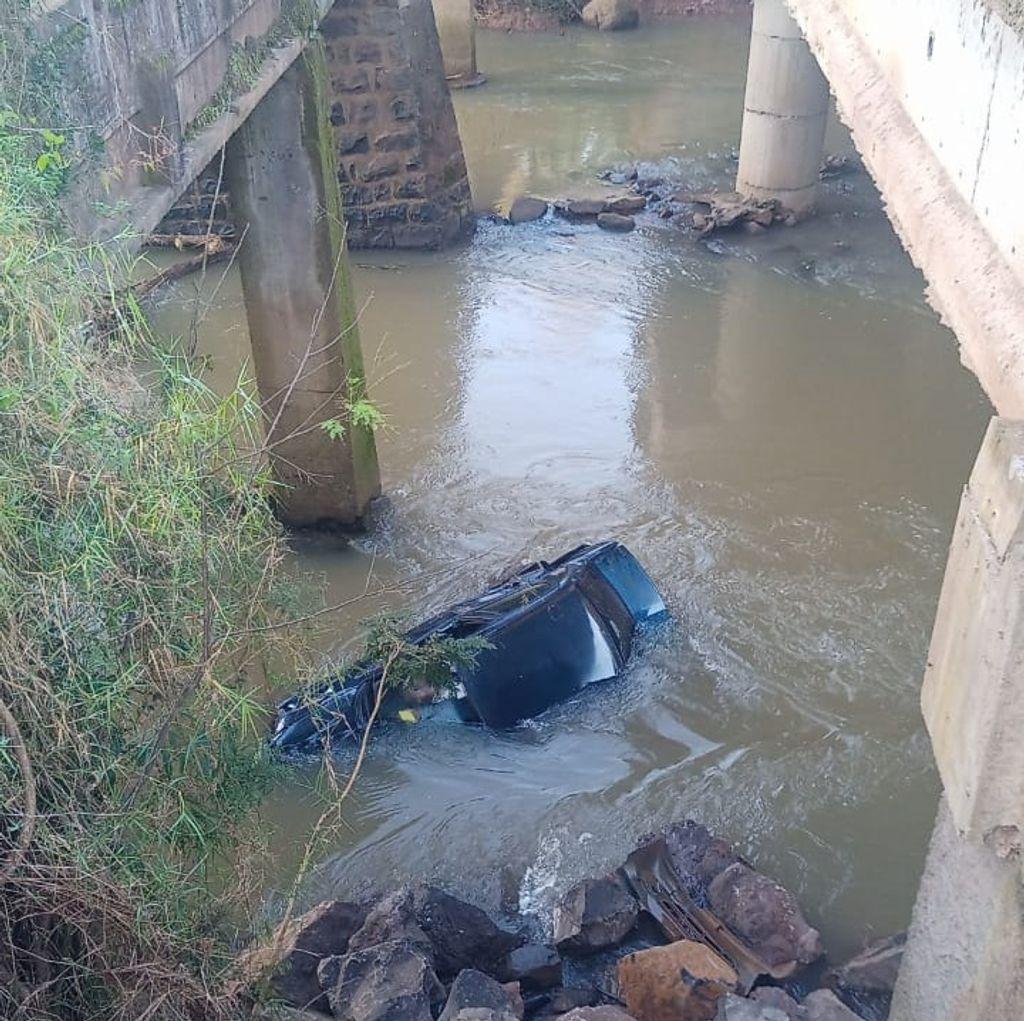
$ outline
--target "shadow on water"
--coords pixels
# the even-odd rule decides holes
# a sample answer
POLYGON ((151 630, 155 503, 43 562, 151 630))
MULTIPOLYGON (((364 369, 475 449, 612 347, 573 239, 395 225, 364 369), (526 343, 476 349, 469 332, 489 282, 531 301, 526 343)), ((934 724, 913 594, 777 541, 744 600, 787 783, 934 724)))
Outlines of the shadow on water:
MULTIPOLYGON (((617 863, 639 834, 689 814, 710 825, 795 889, 836 955, 907 922, 938 790, 916 702, 951 522, 990 408, 959 363, 953 340, 923 303, 921 278, 903 255, 863 173, 830 184, 818 219, 799 227, 702 245, 651 218, 626 237, 549 220, 516 229, 486 222, 468 247, 442 255, 356 254, 355 278, 366 305, 360 330, 391 427, 379 438, 388 502, 372 532, 349 548, 327 540, 296 545, 296 563, 325 575, 332 599, 358 593, 369 569, 407 586, 388 601, 421 616, 473 591, 510 560, 560 553, 584 538, 619 537, 637 553, 666 595, 679 626, 631 668, 628 676, 507 734, 432 723, 380 734, 346 814, 347 832, 312 881, 308 899, 418 878, 434 878, 493 904, 502 899, 540 910, 576 877, 617 863)), ((748 26, 742 21, 696 19, 612 38, 592 33, 522 37, 483 33, 478 52, 490 84, 455 98, 477 201, 482 208, 526 192, 551 197, 602 190, 597 173, 622 160, 672 161, 676 172, 727 181, 738 133, 748 26)), ((229 274, 202 329, 214 380, 232 378, 247 347, 237 278, 229 274)), ((274 794, 265 813, 285 881, 318 808, 290 785, 274 794)), ((158 318, 168 332, 183 332, 180 289, 166 299, 158 318)), ((359 623, 351 614, 336 622, 339 642, 352 638, 359 623)), ((833 124, 829 148, 850 149, 844 131, 833 124)))

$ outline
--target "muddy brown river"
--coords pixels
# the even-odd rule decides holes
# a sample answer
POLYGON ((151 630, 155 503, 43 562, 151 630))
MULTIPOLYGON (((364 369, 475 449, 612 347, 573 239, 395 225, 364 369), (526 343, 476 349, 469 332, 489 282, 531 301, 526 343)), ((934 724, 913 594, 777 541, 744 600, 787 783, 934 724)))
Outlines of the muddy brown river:
MULTIPOLYGON (((676 627, 624 677, 511 732, 494 733, 437 722, 379 733, 346 811, 344 829, 307 886, 307 900, 426 877, 491 904, 514 902, 542 913, 555 894, 582 876, 618 863, 640 834, 688 815, 704 822, 794 889, 835 956, 907 924, 939 789, 918 710, 918 693, 951 523, 991 408, 959 361, 955 342, 923 300, 923 280, 900 249, 867 176, 856 172, 828 184, 817 219, 797 227, 700 243, 652 217, 625 237, 551 220, 516 228, 485 222, 468 245, 442 254, 356 253, 353 259, 373 394, 389 418, 378 442, 387 497, 369 533, 351 545, 328 539, 295 543, 296 565, 324 575, 333 600, 360 592, 369 572, 396 591, 336 617, 336 638, 343 646, 382 605, 421 616, 474 591, 508 561, 557 554, 586 539, 620 538, 638 555, 667 598, 676 627)), ((727 181, 739 133, 748 26, 745 20, 699 19, 622 34, 479 35, 479 62, 490 84, 454 98, 479 209, 528 193, 549 198, 602 192, 599 172, 622 161, 647 160, 699 185, 727 181)), ((231 379, 248 352, 239 283, 232 270, 212 298, 199 337, 214 381, 231 379)), ((284 887, 319 808, 309 790, 312 766, 274 794, 264 812, 284 887)), ((183 334, 193 282, 185 281, 163 297, 157 324, 170 334, 183 334)), ((828 150, 848 153, 850 141, 837 122, 830 127, 828 150)))

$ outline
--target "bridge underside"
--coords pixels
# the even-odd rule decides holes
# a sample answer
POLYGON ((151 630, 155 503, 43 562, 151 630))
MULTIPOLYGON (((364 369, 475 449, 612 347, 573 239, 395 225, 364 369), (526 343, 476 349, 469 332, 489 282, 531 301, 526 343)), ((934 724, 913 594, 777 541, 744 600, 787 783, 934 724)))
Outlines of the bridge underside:
POLYGON ((890 218, 908 253, 927 279, 929 300, 959 339, 963 363, 974 372, 1000 415, 1024 419, 1024 204, 1018 200, 1020 175, 1024 167, 1024 134, 1019 130, 1020 98, 1024 93, 1024 44, 1016 33, 992 13, 987 0, 904 0, 898 6, 884 0, 787 0, 830 84, 840 113, 881 192, 890 218))

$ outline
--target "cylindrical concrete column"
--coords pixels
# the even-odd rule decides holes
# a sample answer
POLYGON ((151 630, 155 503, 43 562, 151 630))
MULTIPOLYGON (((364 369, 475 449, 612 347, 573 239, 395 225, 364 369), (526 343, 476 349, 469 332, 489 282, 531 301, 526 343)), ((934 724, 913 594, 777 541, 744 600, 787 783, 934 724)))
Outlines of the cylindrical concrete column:
POLYGON ((829 102, 829 86, 784 0, 755 0, 748 68, 737 186, 738 193, 757 200, 777 199, 783 207, 798 214, 807 213, 815 203, 829 102))
POLYGON ((227 145, 226 172, 240 240, 239 262, 257 381, 267 423, 270 457, 280 488, 277 498, 279 517, 291 526, 358 526, 380 484, 373 431, 352 421, 348 410, 353 394, 362 397, 364 386, 363 366, 343 234, 342 212, 324 91, 326 79, 322 46, 313 43, 272 88, 227 145))
POLYGON ((480 84, 485 80, 477 68, 476 52, 475 17, 473 0, 432 0, 434 14, 442 52, 445 75, 452 87, 468 87, 480 84))

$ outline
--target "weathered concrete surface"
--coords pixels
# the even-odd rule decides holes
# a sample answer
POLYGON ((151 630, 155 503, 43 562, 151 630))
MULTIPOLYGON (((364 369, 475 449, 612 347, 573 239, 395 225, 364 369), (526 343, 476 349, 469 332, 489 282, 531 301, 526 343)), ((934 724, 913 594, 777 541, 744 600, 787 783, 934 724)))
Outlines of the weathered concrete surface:
MULTIPOLYGON (((301 50, 301 39, 285 25, 292 8, 280 0, 224 0, 220 4, 196 0, 142 0, 120 5, 95 3, 90 0, 63 0, 50 6, 35 22, 40 41, 58 53, 64 81, 76 83, 62 99, 69 124, 88 125, 91 139, 77 138, 80 148, 101 146, 102 153, 76 176, 66 205, 73 223, 81 236, 104 239, 119 233, 127 225, 141 236, 151 231, 185 188, 199 174, 301 50), (239 66, 258 40, 269 37, 281 43, 247 77, 247 87, 228 101, 219 96, 229 64, 239 66), (221 115, 202 128, 216 111, 221 115)), ((328 0, 312 0, 323 11, 328 0)))
POLYGON ((439 248, 470 231, 473 220, 468 176, 455 117, 441 62, 441 53, 430 0, 339 0, 321 25, 326 44, 330 116, 334 128, 350 248, 439 248))
POLYGON ((476 49, 476 26, 473 0, 432 0, 435 20, 439 37, 446 77, 455 85, 479 83, 476 49))
POLYGON ((895 5, 887 0, 789 0, 789 5, 832 87, 838 108, 881 191, 891 219, 910 255, 928 279, 930 300, 957 335, 965 364, 975 372, 1000 415, 1024 418, 1024 204, 1017 199, 1024 165, 1024 133, 1020 129, 1020 104, 1024 89, 1024 41, 982 0, 907 0, 895 5))
POLYGON ((989 426, 960 505, 934 627, 922 695, 922 705, 951 816, 958 830, 974 842, 1015 839, 1019 848, 1024 831, 1024 423, 994 417, 989 426))
POLYGON ((894 995, 889 1021, 1016 1021, 1024 1016, 1024 891, 1020 858, 1001 859, 984 845, 960 837, 947 803, 941 802, 924 873, 919 889, 907 946, 894 995))
POLYGON ((736 190, 745 197, 760 201, 775 199, 786 209, 801 215, 811 210, 815 203, 829 103, 829 87, 798 26, 789 13, 784 0, 755 0, 745 96, 742 132, 736 190))
POLYGON ((341 209, 326 111, 322 103, 323 54, 319 45, 313 44, 285 73, 229 143, 226 164, 240 242, 239 259, 256 374, 267 423, 272 463, 282 488, 277 498, 281 519, 290 526, 358 525, 380 486, 373 434, 349 421, 343 405, 353 388, 360 391, 364 373, 342 234, 341 209), (323 421, 338 418, 345 424, 344 436, 333 438, 319 426, 323 421))

